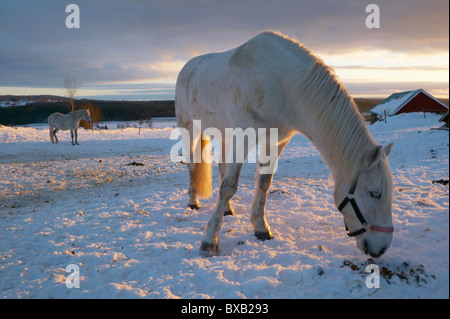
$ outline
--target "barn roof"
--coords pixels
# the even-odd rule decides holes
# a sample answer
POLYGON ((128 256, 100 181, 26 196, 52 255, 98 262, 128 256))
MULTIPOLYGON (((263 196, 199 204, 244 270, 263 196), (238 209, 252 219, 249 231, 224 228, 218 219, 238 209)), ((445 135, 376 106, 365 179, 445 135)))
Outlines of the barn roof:
POLYGON ((447 106, 438 100, 422 89, 417 89, 419 90, 408 91, 396 93, 393 94, 378 104, 368 112, 378 114, 384 114, 384 111, 386 111, 387 116, 392 116, 396 114, 409 102, 420 93, 423 93, 443 106, 448 109, 448 106, 447 106))

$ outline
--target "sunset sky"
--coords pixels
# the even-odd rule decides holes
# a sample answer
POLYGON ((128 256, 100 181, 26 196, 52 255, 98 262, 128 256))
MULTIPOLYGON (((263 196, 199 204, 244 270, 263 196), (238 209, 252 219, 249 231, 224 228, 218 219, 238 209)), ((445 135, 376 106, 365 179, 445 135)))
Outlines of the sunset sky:
POLYGON ((51 0, 47 1, 1 0, 0 5, 0 95, 12 94, 19 95, 44 94, 64 95, 63 77, 75 77, 81 84, 76 96, 100 99, 132 100, 173 99, 176 77, 183 65, 192 57, 211 52, 221 52, 238 46, 262 31, 267 30, 279 31, 300 41, 331 66, 354 97, 385 97, 395 92, 423 88, 435 97, 449 97, 449 0, 319 0, 315 1, 291 0, 169 0, 149 1, 127 0, 51 0), (66 5, 76 3, 80 9, 80 29, 67 29, 65 22, 67 16, 66 5), (380 9, 380 28, 367 29, 365 22, 367 17, 366 5, 376 3, 380 9))

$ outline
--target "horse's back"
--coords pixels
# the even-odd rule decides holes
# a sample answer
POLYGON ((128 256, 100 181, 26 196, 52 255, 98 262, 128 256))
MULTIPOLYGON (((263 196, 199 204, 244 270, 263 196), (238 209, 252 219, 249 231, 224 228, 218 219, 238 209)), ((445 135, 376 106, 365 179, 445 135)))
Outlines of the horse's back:
MULTIPOLYGON (((216 84, 220 78, 225 79, 226 77, 224 73, 219 71, 224 69, 224 65, 225 60, 222 53, 217 54, 213 53, 196 57, 187 62, 178 75, 176 87, 176 101, 175 106, 178 125, 185 128, 193 118, 198 119, 202 119, 199 113, 205 114, 204 109, 216 104, 215 100, 220 99, 220 93, 215 88, 216 84), (204 91, 203 88, 207 88, 210 83, 210 91, 204 91), (214 69, 214 73, 209 71, 214 69)), ((213 112, 212 108, 209 112, 213 112)))
POLYGON ((68 130, 73 128, 72 122, 74 122, 70 120, 70 113, 68 114, 64 114, 57 112, 55 112, 48 117, 48 123, 50 127, 56 127, 60 130, 68 130))
POLYGON ((64 115, 64 114, 57 112, 55 112, 48 116, 48 121, 49 125, 54 124, 55 120, 59 117, 63 115, 64 115))
POLYGON ((251 39, 237 48, 225 52, 205 55, 194 58, 185 65, 180 73, 177 81, 176 96, 176 112, 179 126, 193 119, 201 119, 208 126, 220 127, 222 123, 225 127, 246 126, 265 126, 265 122, 270 121, 272 126, 275 118, 274 107, 281 107, 285 102, 286 97, 283 92, 287 91, 285 87, 291 85, 292 78, 311 68, 316 59, 309 51, 299 43, 272 32, 264 32, 251 39))

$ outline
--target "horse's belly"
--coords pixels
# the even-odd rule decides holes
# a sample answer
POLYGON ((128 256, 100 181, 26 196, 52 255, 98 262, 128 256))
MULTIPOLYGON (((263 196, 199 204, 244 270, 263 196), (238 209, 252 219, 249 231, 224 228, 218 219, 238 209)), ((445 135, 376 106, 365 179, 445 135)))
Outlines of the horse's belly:
POLYGON ((57 126, 59 130, 70 130, 70 127, 66 125, 59 125, 57 126))

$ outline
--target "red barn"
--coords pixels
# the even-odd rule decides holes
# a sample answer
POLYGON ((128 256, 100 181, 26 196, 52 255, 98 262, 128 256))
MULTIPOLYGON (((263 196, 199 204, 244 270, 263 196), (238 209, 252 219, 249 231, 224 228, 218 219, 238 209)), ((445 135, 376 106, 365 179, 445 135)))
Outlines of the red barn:
POLYGON ((449 107, 432 96, 422 89, 419 90, 402 92, 393 94, 381 102, 368 112, 380 115, 392 116, 394 115, 403 113, 420 112, 443 113, 448 112, 449 107))

